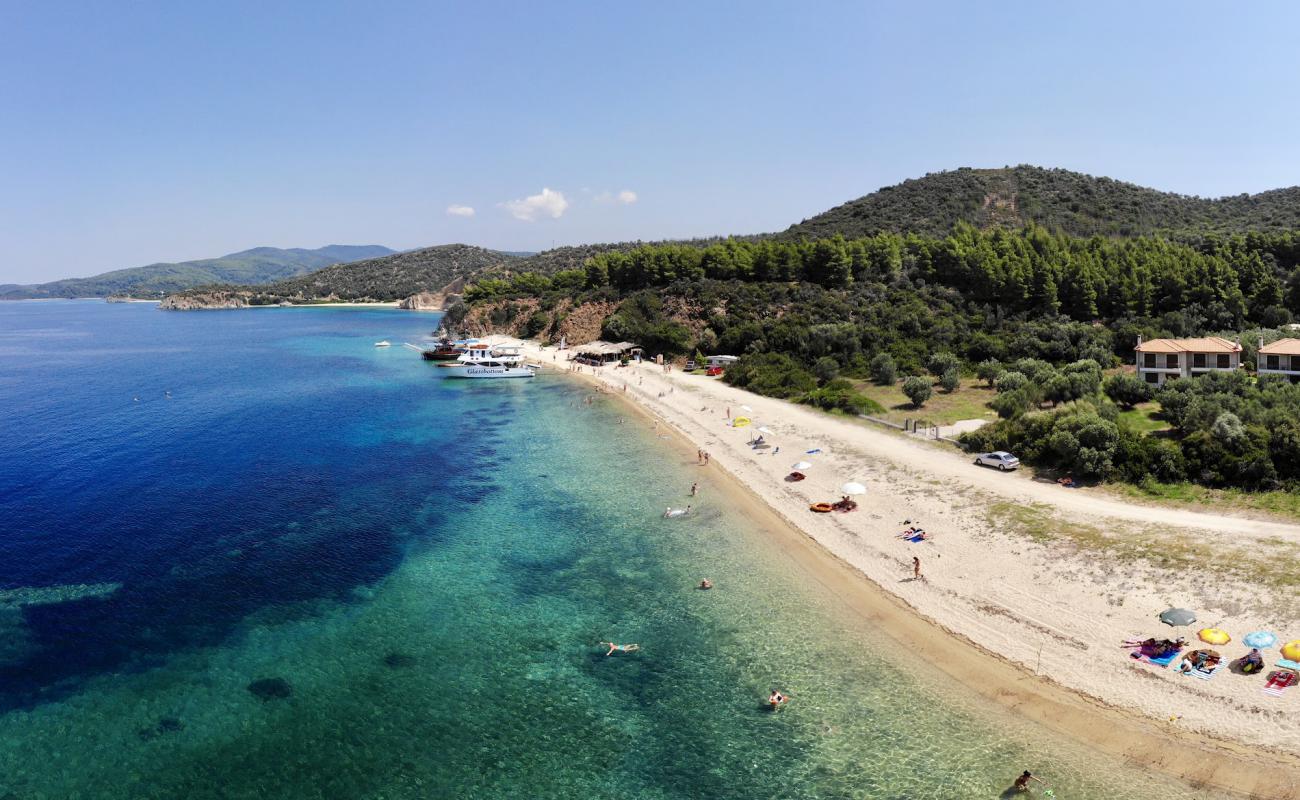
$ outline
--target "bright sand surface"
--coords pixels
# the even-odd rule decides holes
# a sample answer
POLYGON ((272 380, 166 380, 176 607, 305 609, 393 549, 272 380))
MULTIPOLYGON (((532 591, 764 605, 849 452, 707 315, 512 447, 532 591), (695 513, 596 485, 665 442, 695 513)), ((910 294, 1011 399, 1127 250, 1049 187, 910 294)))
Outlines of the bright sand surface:
MULTIPOLYGON (((1102 750, 1186 780, 1264 798, 1300 798, 1300 688, 1277 698, 1263 693, 1264 677, 1234 674, 1225 666, 1208 681, 1137 662, 1120 645, 1124 639, 1183 636, 1202 648, 1195 632, 1202 627, 1223 627, 1235 640, 1217 648, 1226 663, 1247 652, 1238 639, 1254 629, 1273 630, 1284 640, 1300 638, 1300 607, 1291 581, 1300 563, 1300 526, 1127 503, 1033 479, 1030 475, 976 468, 964 453, 859 421, 748 393, 712 379, 646 364, 583 370, 574 374, 602 383, 710 454, 711 463, 736 479, 735 502, 762 505, 814 541, 790 536, 789 552, 864 616, 972 689, 1054 729, 1102 750), (855 513, 812 514, 809 503, 837 500, 846 481, 862 482, 869 488, 855 513), (1158 622, 1157 613, 1172 605, 1196 609, 1200 621, 1190 627, 1170 628, 1158 622), (905 520, 917 521, 934 538, 916 545, 897 538, 905 520), (813 462, 804 482, 790 483, 784 478, 799 459, 813 462), (770 450, 749 447, 758 425, 769 429, 770 450), (911 581, 911 557, 919 556, 925 580, 911 581), (751 417, 753 425, 735 429, 727 415, 751 417)), ((566 369, 563 353, 526 341, 526 353, 543 365, 566 369)), ((1270 664, 1281 656, 1274 647, 1265 653, 1270 664)))

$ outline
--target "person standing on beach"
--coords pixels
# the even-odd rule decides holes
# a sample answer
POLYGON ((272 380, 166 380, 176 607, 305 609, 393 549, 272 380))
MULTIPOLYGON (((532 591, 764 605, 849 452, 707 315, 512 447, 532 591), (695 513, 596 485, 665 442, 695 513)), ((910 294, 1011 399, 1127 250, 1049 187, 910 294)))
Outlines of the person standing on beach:
POLYGON ((690 495, 694 497, 698 494, 698 482, 694 482, 691 487, 690 491, 690 495))
POLYGON ((914 576, 913 580, 921 580, 922 578, 920 560, 918 556, 914 556, 912 560, 913 562, 914 576))

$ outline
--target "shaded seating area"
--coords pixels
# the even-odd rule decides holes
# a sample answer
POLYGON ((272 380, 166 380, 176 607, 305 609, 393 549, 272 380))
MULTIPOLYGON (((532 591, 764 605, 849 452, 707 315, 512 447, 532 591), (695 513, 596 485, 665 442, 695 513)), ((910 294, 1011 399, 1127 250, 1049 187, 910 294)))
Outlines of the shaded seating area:
POLYGON ((575 354, 574 360, 585 365, 598 366, 611 363, 619 362, 639 356, 643 354, 642 348, 631 342, 621 342, 613 343, 601 340, 596 340, 586 344, 574 347, 575 354))

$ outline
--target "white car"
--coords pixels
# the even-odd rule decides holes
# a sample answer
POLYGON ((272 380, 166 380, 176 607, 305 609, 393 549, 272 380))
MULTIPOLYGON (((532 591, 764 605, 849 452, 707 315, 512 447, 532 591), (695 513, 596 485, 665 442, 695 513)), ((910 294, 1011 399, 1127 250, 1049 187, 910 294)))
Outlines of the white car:
POLYGON ((1010 453, 1003 451, 997 451, 978 455, 974 462, 978 465, 996 467, 1003 472, 1012 469, 1016 469, 1020 464, 1020 460, 1010 453))

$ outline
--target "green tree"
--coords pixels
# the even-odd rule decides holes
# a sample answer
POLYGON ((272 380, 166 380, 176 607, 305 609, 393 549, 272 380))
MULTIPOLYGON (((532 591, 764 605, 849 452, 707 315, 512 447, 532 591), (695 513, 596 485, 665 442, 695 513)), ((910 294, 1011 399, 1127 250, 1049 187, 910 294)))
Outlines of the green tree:
POLYGON ((956 390, 960 384, 960 374, 957 368, 950 368, 944 372, 940 378, 940 386, 945 392, 950 393, 956 390))
POLYGON ((914 408, 920 409, 931 396, 932 388, 930 381, 924 377, 916 376, 910 376, 904 382, 902 388, 903 393, 910 399, 914 408))
POLYGON ((959 369, 960 361, 953 353, 940 351, 934 353, 927 359, 926 366, 927 370, 933 375, 937 377, 941 376, 950 370, 959 369))
POLYGON ((1005 367, 998 361, 994 359, 987 359, 980 362, 976 367, 976 374, 978 378, 986 382, 991 389, 997 380, 1005 371, 1005 367))
POLYGON ((1155 394, 1152 385, 1132 374, 1126 373, 1119 373, 1110 376, 1104 381, 1103 388, 1106 395, 1119 406, 1129 409, 1140 403, 1150 401, 1155 394))
POLYGON ((880 385, 891 386, 897 381, 897 366, 893 358, 887 353, 878 353, 871 361, 869 367, 871 377, 874 382, 880 385))

